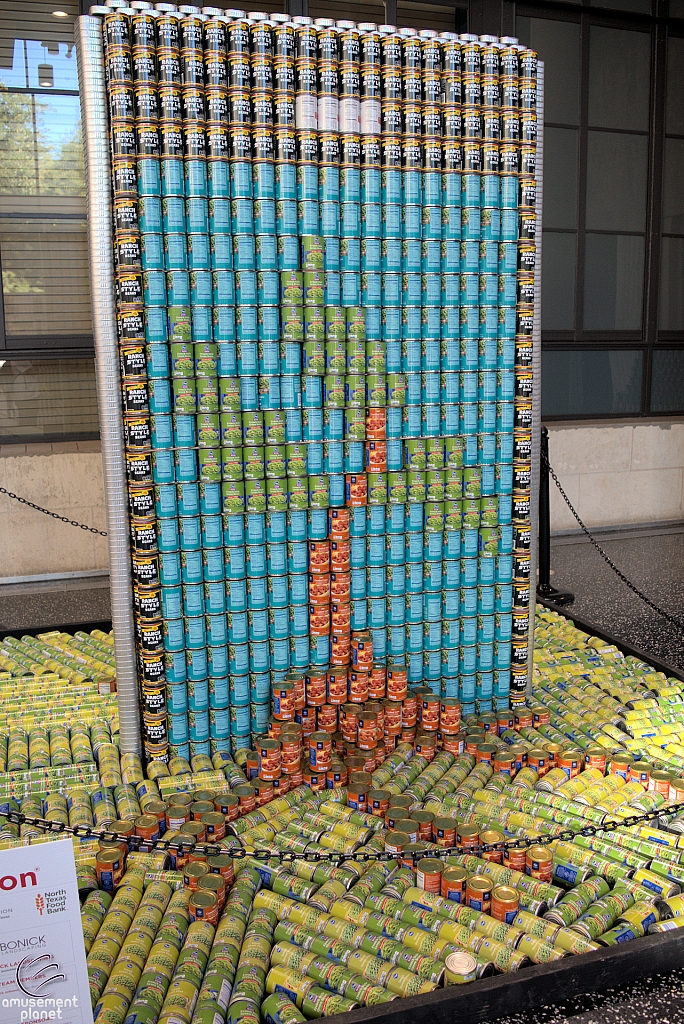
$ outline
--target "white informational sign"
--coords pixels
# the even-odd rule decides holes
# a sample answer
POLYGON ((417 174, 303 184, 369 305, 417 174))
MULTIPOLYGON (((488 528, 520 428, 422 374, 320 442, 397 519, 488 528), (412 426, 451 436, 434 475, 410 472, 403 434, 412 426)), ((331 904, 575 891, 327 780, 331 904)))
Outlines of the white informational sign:
POLYGON ((64 1024, 93 1024, 72 840, 64 840, 0 851, 0 1024, 22 1024, 43 1021, 58 1021, 64 1024))

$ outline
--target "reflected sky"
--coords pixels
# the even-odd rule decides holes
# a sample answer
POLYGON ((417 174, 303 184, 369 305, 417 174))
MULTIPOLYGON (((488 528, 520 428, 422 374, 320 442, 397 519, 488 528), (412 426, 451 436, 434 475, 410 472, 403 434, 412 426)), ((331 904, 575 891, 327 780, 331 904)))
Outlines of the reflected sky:
POLYGON ((38 69, 39 65, 51 65, 53 69, 53 89, 68 90, 78 90, 77 66, 75 46, 73 42, 50 43, 50 50, 57 52, 49 52, 48 47, 38 40, 15 38, 14 44, 12 69, 0 68, 0 86, 11 88, 33 88, 49 94, 50 88, 40 88, 38 69))

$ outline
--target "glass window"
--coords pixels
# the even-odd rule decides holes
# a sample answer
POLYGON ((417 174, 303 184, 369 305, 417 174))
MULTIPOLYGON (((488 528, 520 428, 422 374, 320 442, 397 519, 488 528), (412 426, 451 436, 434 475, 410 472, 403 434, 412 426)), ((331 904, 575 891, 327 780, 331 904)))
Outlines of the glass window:
POLYGON ((650 55, 650 35, 646 33, 591 26, 589 64, 589 126, 647 131, 649 124, 650 55))
MULTIPOLYGON (((670 34, 668 40, 665 129, 666 133, 684 135, 684 39, 670 34)), ((684 17, 684 0, 679 0, 681 7, 681 13, 675 14, 672 9, 674 0, 670 0, 670 10, 671 16, 684 17)))
POLYGON ((592 4, 610 9, 636 13, 647 14, 651 14, 651 4, 650 0, 591 0, 592 4))
POLYGON ((544 176, 543 221, 545 228, 576 228, 577 212, 577 169, 578 133, 575 129, 546 128, 544 134, 544 176))
POLYGON ((576 235, 572 233, 559 233, 543 231, 542 258, 542 329, 550 331, 573 330, 574 324, 576 235))
POLYGON ((544 117, 547 122, 575 125, 579 124, 580 40, 580 29, 578 24, 539 18, 517 17, 516 22, 516 31, 522 43, 535 49, 545 62, 544 77, 544 117))
POLYGON ((643 353, 639 350, 608 351, 596 350, 547 351, 542 354, 542 417, 584 416, 637 413, 640 409, 643 353))
POLYGON ((677 413, 684 411, 684 350, 653 350, 651 393, 651 412, 664 413, 670 412, 677 413))
POLYGON ((616 231, 644 231, 645 226, 648 146, 648 137, 608 132, 588 131, 586 219, 586 229, 616 231))
POLYGON ((660 289, 659 300, 659 327, 661 331, 684 331, 684 238, 662 237, 661 244, 660 289))
POLYGON ((666 139, 664 152, 662 230, 668 233, 684 234, 684 139, 666 139))
POLYGON ((585 240, 584 331, 598 331, 641 330, 644 251, 644 238, 636 236, 600 234, 587 234, 585 240))
POLYGON ((93 359, 42 360, 38 361, 10 359, 6 361, 0 360, 0 440, 7 442, 56 439, 66 435, 73 439, 98 437, 99 428, 93 359))

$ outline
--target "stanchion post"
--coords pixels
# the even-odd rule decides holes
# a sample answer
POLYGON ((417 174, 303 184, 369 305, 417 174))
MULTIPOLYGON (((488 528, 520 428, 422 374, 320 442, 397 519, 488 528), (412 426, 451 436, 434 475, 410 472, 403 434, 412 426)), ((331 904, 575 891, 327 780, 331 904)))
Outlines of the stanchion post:
POLYGON ((574 600, 574 594, 568 591, 560 591, 550 585, 550 504, 549 477, 549 436, 548 429, 544 426, 541 430, 541 442, 539 466, 540 477, 539 494, 538 532, 539 568, 537 588, 537 596, 541 599, 561 605, 571 604, 574 600))
POLYGON ((89 257, 96 381, 98 400, 108 538, 110 586, 117 682, 121 752, 141 754, 140 709, 132 599, 132 582, 118 351, 113 262, 110 152, 103 54, 102 23, 98 17, 81 16, 76 21, 76 43, 86 174, 89 257))

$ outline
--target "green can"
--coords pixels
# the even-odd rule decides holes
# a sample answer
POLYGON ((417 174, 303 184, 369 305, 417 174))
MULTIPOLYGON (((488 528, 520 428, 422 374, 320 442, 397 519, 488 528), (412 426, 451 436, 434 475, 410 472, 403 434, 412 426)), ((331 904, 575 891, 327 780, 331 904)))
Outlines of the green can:
POLYGON ((308 476, 309 506, 312 508, 329 508, 329 482, 327 476, 308 476))
POLYGON ((367 474, 368 503, 371 505, 383 505, 387 503, 388 499, 388 482, 387 478, 388 474, 385 472, 371 473, 367 474))
POLYGON ((287 511, 288 503, 287 485, 285 480, 273 478, 266 478, 266 490, 267 508, 272 511, 287 511))
POLYGON ((243 452, 241 447, 236 445, 223 445, 221 448, 221 454, 222 472, 223 480, 242 480, 244 476, 243 469, 243 452))
POLYGON ((190 307, 180 306, 168 306, 167 313, 169 336, 169 340, 172 345, 181 342, 190 342, 192 334, 191 323, 191 311, 190 307))
POLYGON ((354 337, 347 339, 345 344, 346 360, 346 370, 347 374, 364 374, 366 361, 365 356, 365 340, 354 337))
POLYGON ((455 530, 460 531, 462 527, 462 501, 447 500, 444 504, 445 506, 445 517, 444 521, 446 530, 455 530))
POLYGON ((350 373, 345 376, 345 407, 348 409, 365 409, 366 399, 366 380, 363 374, 350 373))
POLYGON ((195 382, 194 378, 182 377, 177 377, 173 379, 173 412, 183 414, 193 414, 197 412, 197 404, 195 382))
POLYGON ((452 467, 448 467, 445 471, 445 499, 451 501, 460 501, 463 494, 463 470, 452 467))
POLYGON ((494 557, 498 554, 498 532, 496 528, 489 527, 485 528, 481 527, 479 539, 480 543, 480 552, 481 556, 494 557))
MULTIPOLYGON (((323 344, 325 337, 325 325, 324 310, 322 306, 304 306, 304 334, 305 344, 313 342, 323 344)), ((306 372, 310 373, 314 373, 306 363, 306 372)), ((319 372, 322 374, 324 368, 322 367, 319 372)))
POLYGON ((362 441, 365 437, 365 410, 357 408, 349 408, 345 410, 345 424, 344 431, 345 439, 362 441))
POLYGON ((221 439, 223 443, 235 443, 240 444, 242 440, 242 422, 241 413, 236 411, 232 411, 227 413, 221 413, 219 416, 221 439))
POLYGON ((443 502, 445 498, 445 493, 444 472, 436 470, 428 470, 426 474, 426 500, 432 502, 443 502))
POLYGON ((285 479, 287 474, 286 469, 287 465, 286 460, 286 445, 265 445, 265 473, 266 479, 285 479))
POLYGON ((214 448, 200 448, 198 452, 199 470, 199 477, 201 482, 217 482, 221 480, 221 450, 218 446, 214 448))
POLYGON ((263 412, 256 410, 242 412, 242 424, 244 441, 249 444, 260 445, 264 445, 264 427, 263 412))
POLYGON ((462 508, 462 524, 464 528, 479 529, 480 523, 480 504, 479 499, 468 498, 464 498, 461 504, 462 508))
POLYGON ((305 477, 307 473, 307 446, 302 443, 291 443, 286 445, 286 464, 288 477, 305 477))
POLYGON ((365 367, 366 373, 386 374, 386 342, 378 340, 367 340, 366 345, 366 363, 365 367))
POLYGON ((195 383, 196 387, 198 412, 218 413, 219 409, 219 398, 218 379, 215 377, 203 377, 197 379, 195 383))
POLYGON ((281 298, 281 306, 296 307, 302 307, 304 302, 303 283, 303 274, 299 271, 280 271, 281 298))
POLYGON ((435 501, 428 498, 424 507, 424 528, 425 532, 434 533, 440 533, 444 531, 445 513, 445 503, 442 501, 435 501))
POLYGON ((480 523, 481 527, 494 528, 498 525, 498 497, 494 495, 480 498, 480 523))
POLYGON ((220 444, 220 422, 218 413, 214 413, 203 412, 197 414, 197 426, 198 444, 200 448, 210 447, 214 447, 220 444))
MULTIPOLYGON (((305 340, 303 347, 303 370, 308 375, 324 376, 325 372, 325 345, 324 341, 317 337, 316 340, 305 340)), ((305 320, 309 310, 305 307, 305 320)), ((307 339, 309 339, 308 330, 308 321, 307 324, 307 339)))
POLYGON ((324 241, 323 237, 314 235, 302 235, 301 240, 302 266, 304 272, 311 271, 319 271, 323 269, 324 265, 324 241))
POLYGON ((246 481, 259 480, 263 480, 265 476, 265 450, 263 446, 256 446, 248 445, 243 448, 243 464, 244 478, 246 481))
POLYGON ((429 470, 443 470, 445 467, 444 454, 444 440, 440 437, 431 437, 426 439, 426 468, 429 470))
POLYGON ((170 353, 171 376, 175 378, 192 377, 194 373, 194 354, 191 342, 188 338, 188 341, 180 341, 171 343, 169 347, 170 353))
POLYGON ((220 408, 222 412, 232 410, 239 411, 241 407, 240 381, 238 377, 221 377, 219 381, 220 408))
POLYGON ((324 406, 328 408, 338 408, 343 409, 345 406, 345 378, 339 374, 326 374, 324 378, 324 406))
POLYGON ((417 472, 426 472, 426 459, 425 440, 421 439, 411 439, 404 442, 405 462, 407 470, 417 472))
POLYGON ((281 341, 302 341, 304 338, 304 309, 303 305, 293 306, 284 306, 281 307, 281 341))
POLYGON ((406 379, 404 373, 389 373, 386 377, 387 405, 391 407, 404 407, 406 400, 406 379))
POLYGON ((346 321, 345 310, 343 307, 329 306, 325 306, 326 341, 340 341, 344 342, 346 338, 346 321))
POLYGON ((451 437, 445 439, 445 461, 447 468, 451 467, 459 469, 463 467, 463 453, 465 445, 465 438, 461 436, 451 437))
POLYGON ((216 343, 208 342, 196 343, 194 348, 195 372, 195 377, 217 377, 217 359, 218 347, 216 343))
POLYGON ((372 408, 384 408, 387 403, 387 394, 384 374, 371 373, 366 376, 366 397, 367 405, 372 408))
POLYGON ((302 477, 289 477, 287 481, 288 503, 290 509, 301 510, 305 510, 308 506, 308 484, 306 476, 302 477))
POLYGON ((346 307, 345 311, 346 325, 346 335, 348 339, 355 338, 366 342, 366 326, 365 309, 362 307, 346 307))
POLYGON ((303 301, 305 306, 314 307, 323 307, 324 303, 324 274, 322 270, 303 271, 303 301))
POLYGON ((479 499, 481 496, 481 468, 478 466, 466 467, 463 472, 463 498, 475 498, 479 499))
POLYGON ((426 498, 426 473, 410 469, 407 473, 407 486, 408 490, 407 499, 410 502, 425 502, 426 498))
POLYGON ((224 514, 240 514, 244 512, 245 504, 245 493, 244 482, 241 480, 225 480, 222 484, 222 505, 224 514))
POLYGON ((407 475, 405 471, 399 472, 390 472, 387 474, 388 482, 388 500, 390 504, 405 504, 407 500, 407 475))
POLYGON ((279 444, 285 441, 285 410, 271 410, 263 412, 264 422, 264 439, 266 444, 279 444))

